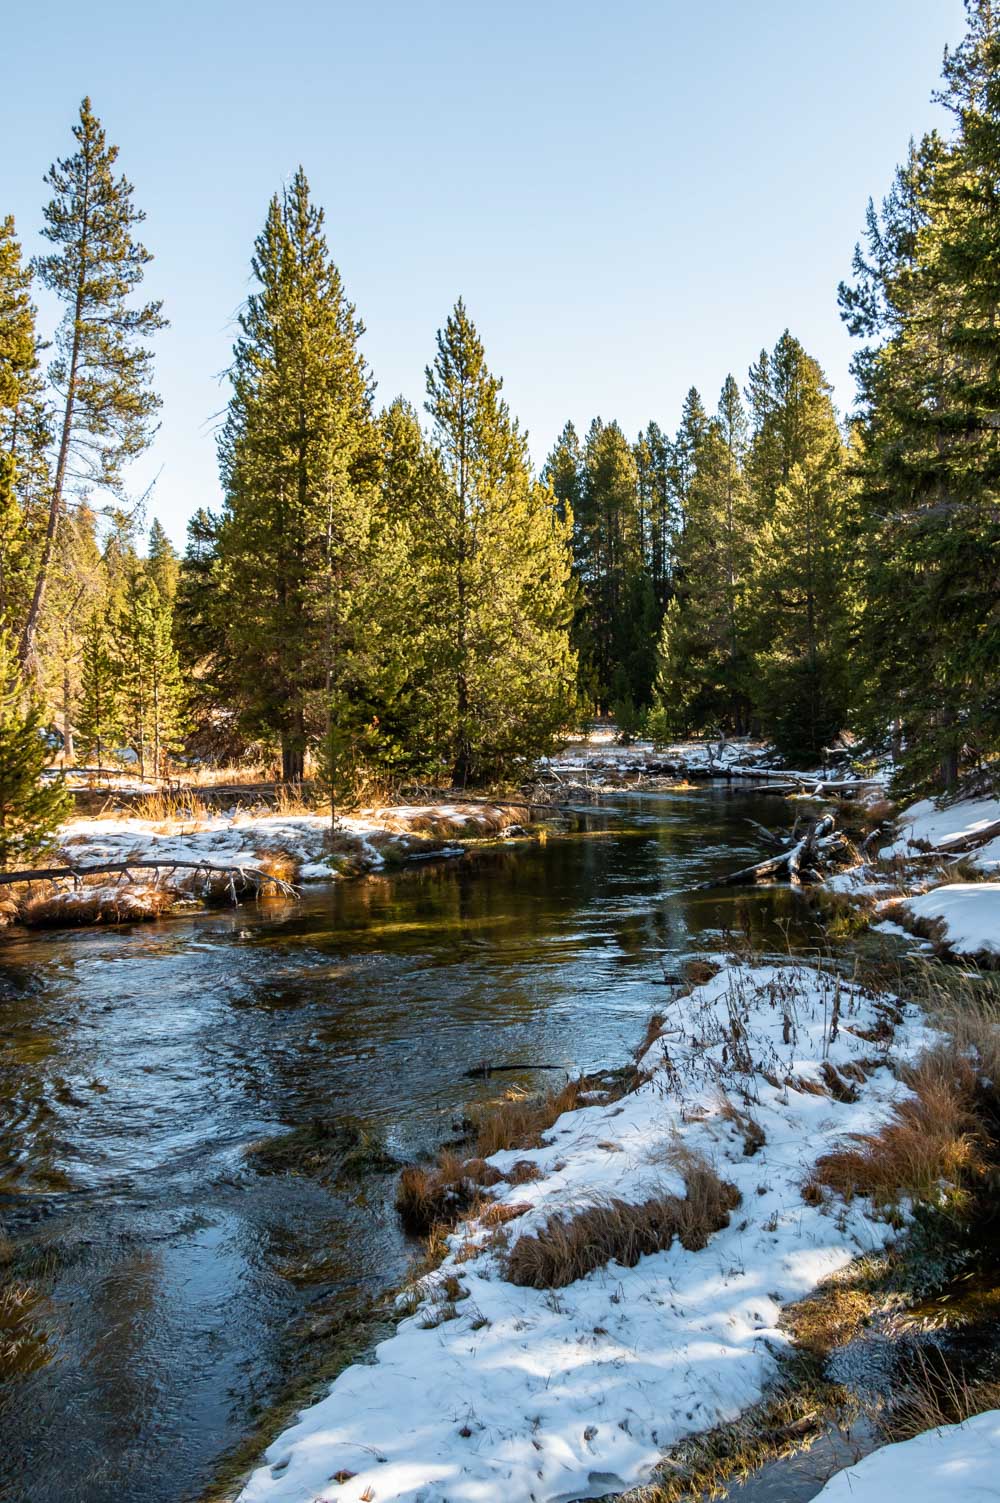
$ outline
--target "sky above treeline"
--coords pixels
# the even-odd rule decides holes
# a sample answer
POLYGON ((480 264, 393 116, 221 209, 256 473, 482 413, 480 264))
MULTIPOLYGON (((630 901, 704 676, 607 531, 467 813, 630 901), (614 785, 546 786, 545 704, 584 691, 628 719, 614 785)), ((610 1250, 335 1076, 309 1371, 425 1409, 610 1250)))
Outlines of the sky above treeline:
MULTIPOLYGON (((944 46, 963 34, 961 0, 658 0, 510 0, 501 7, 450 0, 435 3, 225 0, 157 5, 49 0, 6 16, 0 213, 13 212, 28 254, 39 252, 44 171, 68 152, 80 97, 89 92, 147 215, 148 295, 162 297, 172 327, 157 339, 157 385, 165 404, 155 446, 129 477, 137 495, 156 479, 147 507, 180 545, 189 514, 221 502, 214 445, 238 310, 249 289, 249 257, 270 197, 302 163, 326 215, 330 248, 367 328, 363 344, 384 404, 400 393, 421 404, 436 331, 461 293, 540 466, 565 420, 617 419, 631 438, 651 418, 673 431, 686 388, 695 383, 711 409, 728 370, 744 383, 748 363, 788 325, 826 369, 842 411, 851 407, 850 341, 837 316, 836 285, 848 272, 868 196, 882 197, 910 138, 948 119, 932 101, 944 46)), ((42 328, 50 333, 53 309, 39 298, 42 328)))

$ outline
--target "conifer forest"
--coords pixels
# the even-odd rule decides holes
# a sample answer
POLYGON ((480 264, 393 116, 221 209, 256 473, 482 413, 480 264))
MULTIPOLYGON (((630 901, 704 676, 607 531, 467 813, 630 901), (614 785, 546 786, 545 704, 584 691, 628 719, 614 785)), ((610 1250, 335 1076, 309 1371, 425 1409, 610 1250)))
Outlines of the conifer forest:
POLYGON ((511 775, 577 721, 610 715, 627 735, 761 735, 794 760, 810 760, 848 727, 875 749, 892 745, 905 786, 937 790, 998 753, 997 522, 992 494, 998 460, 994 266, 1000 266, 1000 217, 991 188, 999 156, 998 48, 988 7, 974 7, 966 39, 948 55, 941 92, 953 129, 913 142, 894 179, 862 218, 855 260, 832 293, 856 342, 857 402, 836 394, 793 330, 762 330, 759 359, 630 435, 608 414, 555 434, 540 474, 468 309, 459 297, 429 346, 425 391, 382 404, 358 343, 364 326, 339 273, 323 213, 301 168, 261 206, 261 230, 246 255, 253 272, 227 372, 228 406, 217 431, 223 506, 195 508, 181 556, 127 476, 157 426, 156 340, 170 309, 143 300, 144 273, 156 250, 142 241, 142 184, 132 186, 90 98, 67 130, 67 154, 47 171, 42 247, 24 246, 9 215, 0 229, 1 440, 0 601, 8 695, 32 694, 71 764, 127 747, 145 771, 163 772, 173 756, 231 761, 256 748, 279 754, 284 779, 301 779, 307 755, 346 772, 359 764, 468 786, 511 775), (59 326, 41 328, 33 303, 37 287, 58 299, 59 326))
POLYGON ((320 4, 144 8, 53 4, 11 16, 0 183, 0 1503, 809 1503, 1000 1499, 1000 0, 842 0, 836 5, 509 0, 507 7, 320 4))

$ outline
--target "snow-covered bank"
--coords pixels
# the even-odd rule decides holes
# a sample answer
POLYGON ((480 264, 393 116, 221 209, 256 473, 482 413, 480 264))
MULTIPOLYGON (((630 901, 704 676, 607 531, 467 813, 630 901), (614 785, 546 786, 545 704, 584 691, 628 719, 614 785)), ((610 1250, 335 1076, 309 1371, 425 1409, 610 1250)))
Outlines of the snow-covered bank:
POLYGON ((484 1210, 450 1236, 445 1261, 418 1286, 419 1301, 369 1363, 354 1365, 272 1445, 241 1495, 242 1503, 297 1503, 405 1499, 409 1503, 553 1503, 620 1490, 646 1479, 665 1450, 685 1436, 732 1418, 758 1398, 788 1340, 779 1327, 781 1306, 893 1234, 857 1200, 848 1205, 803 1190, 816 1159, 849 1133, 873 1130, 905 1092, 889 1065, 919 1052, 933 1037, 915 1014, 820 969, 791 964, 772 967, 725 966, 715 978, 672 1000, 665 1023, 641 1060, 643 1083, 622 1099, 597 1101, 558 1118, 539 1148, 498 1152, 489 1162, 504 1175, 484 1210), (509 1282, 506 1256, 520 1237, 545 1235, 591 1206, 643 1205, 665 1194, 685 1196, 685 1165, 706 1160, 741 1196, 728 1224, 697 1251, 675 1242, 626 1266, 614 1261, 557 1290, 528 1288, 509 1282))
POLYGON ((162 872, 91 879, 81 885, 60 884, 24 894, 17 909, 11 903, 7 916, 40 923, 112 921, 159 916, 175 903, 191 903, 210 890, 205 876, 183 869, 171 872, 170 863, 271 873, 295 882, 330 880, 434 856, 462 856, 468 841, 516 833, 532 820, 528 806, 456 803, 376 808, 340 818, 332 838, 328 815, 240 812, 187 819, 81 818, 67 822, 58 832, 56 862, 76 868, 108 863, 149 861, 166 863, 162 872))
POLYGON ((957 955, 1000 959, 1000 883, 955 883, 945 885, 907 899, 902 907, 918 931, 932 933, 940 944, 957 955))
POLYGON ((883 929, 900 924, 954 956, 975 958, 992 965, 1000 956, 1000 883, 993 881, 949 881, 952 870, 961 862, 964 872, 988 878, 1000 872, 1000 798, 960 799, 943 806, 931 800, 919 800, 896 817, 893 838, 880 849, 876 866, 863 865, 832 879, 829 886, 853 896, 875 898, 877 910, 888 915, 888 922, 877 926, 883 929), (886 891, 887 875, 892 877, 886 891))
POLYGON ((879 852, 884 859, 934 851, 946 856, 957 856, 967 851, 972 861, 984 871, 1000 867, 1000 798, 962 799, 941 808, 934 800, 922 800, 910 806, 897 817, 894 839, 879 852))
POLYGON ((882 777, 861 779, 849 765, 835 772, 820 768, 807 770, 783 768, 772 746, 745 738, 725 741, 689 740, 663 744, 641 739, 624 746, 617 743, 609 730, 570 741, 563 750, 539 762, 538 771, 543 780, 570 781, 585 776, 589 787, 638 777, 686 779, 725 778, 774 779, 782 782, 815 785, 834 778, 837 784, 856 783, 860 787, 882 782, 882 777))
POLYGON ((940 1503, 943 1499, 1000 1500, 1000 1411, 993 1410, 976 1416, 962 1423, 925 1432, 906 1441, 885 1447, 833 1476, 820 1493, 816 1503, 881 1503, 904 1497, 908 1503, 940 1503))

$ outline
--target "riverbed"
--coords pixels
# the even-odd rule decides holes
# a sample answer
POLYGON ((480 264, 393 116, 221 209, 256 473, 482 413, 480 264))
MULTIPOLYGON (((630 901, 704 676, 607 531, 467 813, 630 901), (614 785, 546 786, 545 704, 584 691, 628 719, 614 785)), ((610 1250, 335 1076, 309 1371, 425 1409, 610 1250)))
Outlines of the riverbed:
POLYGON ((770 827, 790 822, 784 799, 716 785, 690 792, 624 797, 575 813, 565 831, 395 873, 307 888, 302 897, 129 927, 5 935, 0 948, 0 1212, 9 1276, 33 1291, 21 1367, 0 1390, 0 1497, 21 1503, 175 1503, 198 1496, 227 1454, 280 1395, 302 1344, 350 1322, 374 1294, 398 1281, 413 1251, 392 1213, 392 1174, 323 1179, 290 1165, 267 1172, 248 1148, 288 1130, 319 1123, 375 1133, 399 1159, 429 1150, 456 1131, 466 1102, 624 1064, 658 1001, 658 987, 687 954, 722 949, 729 933, 744 933, 763 951, 812 948, 820 938, 808 906, 788 890, 693 889, 762 853, 748 818, 770 827), (484 1064, 520 1067, 491 1077, 469 1076, 484 1064))

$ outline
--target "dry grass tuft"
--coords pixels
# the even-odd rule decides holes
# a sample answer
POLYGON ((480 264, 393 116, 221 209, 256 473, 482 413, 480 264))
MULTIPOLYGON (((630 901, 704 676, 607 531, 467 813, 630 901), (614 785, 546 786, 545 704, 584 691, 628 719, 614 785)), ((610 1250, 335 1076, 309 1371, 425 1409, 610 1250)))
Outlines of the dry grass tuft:
POLYGON ((978 1082, 975 1064, 962 1050, 946 1045, 927 1053, 916 1065, 901 1072, 901 1079, 915 1094, 894 1106, 891 1119, 878 1133, 852 1135, 848 1145, 818 1159, 812 1180, 850 1198, 855 1195, 870 1197, 878 1208, 894 1207, 905 1196, 924 1201, 936 1199, 942 1184, 955 1185, 963 1178, 980 1173, 983 1166, 974 1105, 978 1082))
POLYGON ((724 1120, 732 1123, 743 1136, 744 1144, 744 1155, 748 1157, 753 1156, 766 1142, 766 1135, 760 1123, 748 1112, 741 1111, 726 1093, 721 1092, 720 1115, 724 1120))
POLYGON ((483 1225, 492 1228, 501 1226, 523 1215, 532 1208, 530 1203, 524 1202, 508 1203, 490 1202, 480 1211, 479 1218, 483 1225))
POLYGON ((518 1160, 507 1173, 505 1177, 511 1186, 517 1186, 536 1181, 542 1177, 542 1172, 537 1164, 529 1160, 518 1160))
POLYGON ((503 1179, 499 1171, 479 1158, 464 1160, 453 1152, 446 1150, 441 1153, 435 1166, 429 1170, 419 1166, 409 1166, 402 1171, 398 1184, 395 1204, 406 1229, 414 1235, 428 1234, 436 1225, 452 1223, 473 1206, 480 1188, 497 1184, 503 1179))
POLYGON ((634 1052, 634 1057, 636 1064, 640 1062, 651 1047, 660 1036, 666 1019, 665 1015, 655 1011, 648 1021, 646 1029, 642 1039, 634 1052))
POLYGON ((202 821, 211 818, 215 811, 196 794, 190 791, 165 789, 143 795, 132 802, 129 811, 130 817, 156 823, 173 825, 178 822, 202 821))
POLYGON ((874 1293, 839 1282, 829 1282, 805 1299, 785 1306, 782 1312, 782 1322, 790 1331, 797 1345, 806 1351, 822 1356, 854 1339, 869 1322, 879 1303, 874 1293))
POLYGON ((563 1113, 573 1110, 578 1106, 581 1094, 590 1088, 591 1083, 582 1077, 568 1081, 561 1089, 542 1097, 514 1094, 502 1101, 474 1111, 472 1115, 476 1130, 476 1154, 483 1159, 501 1151, 533 1149, 541 1146, 543 1135, 563 1113))
POLYGON ((971 1381, 945 1362, 930 1363, 927 1354, 917 1348, 916 1370, 888 1407, 878 1415, 878 1427, 887 1440, 900 1441, 909 1439, 928 1430, 959 1423, 982 1413, 1000 1408, 1000 1381, 992 1380, 971 1381))
POLYGON ((676 1237, 687 1250, 696 1251, 706 1246, 710 1235, 728 1224, 730 1211, 740 1202, 735 1187, 721 1179, 706 1161, 686 1154, 683 1169, 687 1192, 685 1198, 663 1193, 637 1205, 614 1198, 591 1205, 568 1217, 553 1216, 538 1232, 520 1237, 504 1260, 505 1277, 516 1285, 541 1289, 564 1287, 613 1261, 631 1268, 645 1255, 669 1249, 676 1237))
POLYGON ((81 924, 120 923, 153 920, 168 911, 177 900, 177 892, 171 888, 152 885, 134 886, 130 885, 112 886, 82 884, 79 888, 57 888, 28 898, 21 908, 21 921, 32 928, 81 924))
POLYGON ((300 863, 296 858, 280 848, 261 848, 254 851, 254 862, 258 869, 267 875, 290 884, 294 883, 297 878, 300 863))
POLYGON ((707 983, 720 973, 722 966, 715 962, 699 958, 689 958, 682 967, 682 972, 685 982, 693 988, 707 983))

